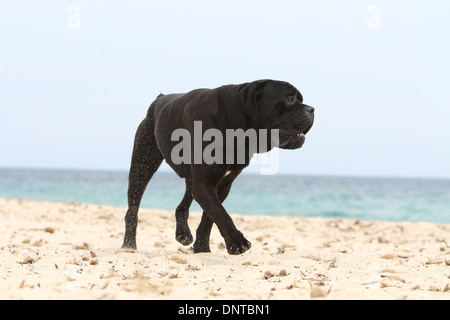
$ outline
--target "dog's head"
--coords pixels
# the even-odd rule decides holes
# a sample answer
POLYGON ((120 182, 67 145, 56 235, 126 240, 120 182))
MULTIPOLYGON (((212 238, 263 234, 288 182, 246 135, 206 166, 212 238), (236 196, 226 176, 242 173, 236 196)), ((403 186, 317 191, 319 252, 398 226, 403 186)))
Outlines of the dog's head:
POLYGON ((314 108, 303 103, 303 98, 300 92, 293 86, 287 82, 271 80, 260 80, 245 84, 238 91, 237 97, 245 113, 252 118, 257 128, 275 129, 279 129, 279 141, 276 146, 283 149, 297 149, 302 147, 305 141, 305 136, 312 127, 314 120, 314 108))

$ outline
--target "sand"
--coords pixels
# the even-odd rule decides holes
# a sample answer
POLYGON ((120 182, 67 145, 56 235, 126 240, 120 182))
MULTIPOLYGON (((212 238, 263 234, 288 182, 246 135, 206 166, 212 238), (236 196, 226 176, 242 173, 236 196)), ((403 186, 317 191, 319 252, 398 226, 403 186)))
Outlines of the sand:
MULTIPOLYGON (((175 220, 173 211, 141 209, 136 252, 120 251, 124 228, 123 217, 126 210, 104 206, 69 203, 0 199, 0 299, 268 299, 450 299, 450 226, 423 222, 418 223, 329 219, 297 217, 279 217, 232 215, 236 225, 252 243, 252 249, 239 256, 228 256, 218 229, 214 226, 211 238, 211 253, 194 254, 190 247, 184 247, 175 240, 175 220)), ((201 213, 193 212, 189 221, 192 231, 198 225, 201 213)))

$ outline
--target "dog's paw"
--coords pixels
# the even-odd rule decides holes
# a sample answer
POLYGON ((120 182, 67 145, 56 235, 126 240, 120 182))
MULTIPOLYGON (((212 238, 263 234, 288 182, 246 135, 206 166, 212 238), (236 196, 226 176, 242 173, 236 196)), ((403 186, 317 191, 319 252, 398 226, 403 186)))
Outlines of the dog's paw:
POLYGON ((206 243, 198 240, 198 238, 193 245, 194 253, 207 253, 211 252, 209 243, 207 241, 206 243))
POLYGON ((180 243, 185 246, 190 245, 193 241, 194 240, 192 235, 189 230, 188 233, 184 232, 177 233, 175 239, 180 243))
POLYGON ((230 240, 226 242, 228 254, 232 255, 236 255, 241 254, 245 252, 251 248, 251 243, 241 234, 243 233, 238 233, 240 234, 236 236, 230 240))
POLYGON ((127 250, 137 250, 136 240, 131 240, 125 239, 122 245, 121 249, 126 251, 127 250))

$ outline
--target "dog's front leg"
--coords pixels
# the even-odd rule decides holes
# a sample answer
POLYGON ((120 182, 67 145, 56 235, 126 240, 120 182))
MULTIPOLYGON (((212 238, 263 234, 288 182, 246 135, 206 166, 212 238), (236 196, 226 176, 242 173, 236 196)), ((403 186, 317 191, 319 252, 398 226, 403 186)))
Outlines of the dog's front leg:
POLYGON ((206 179, 195 179, 194 181, 192 193, 194 198, 217 226, 221 234, 225 241, 228 253, 234 255, 240 254, 250 249, 251 244, 235 226, 231 218, 222 205, 217 194, 217 183, 213 183, 206 179))

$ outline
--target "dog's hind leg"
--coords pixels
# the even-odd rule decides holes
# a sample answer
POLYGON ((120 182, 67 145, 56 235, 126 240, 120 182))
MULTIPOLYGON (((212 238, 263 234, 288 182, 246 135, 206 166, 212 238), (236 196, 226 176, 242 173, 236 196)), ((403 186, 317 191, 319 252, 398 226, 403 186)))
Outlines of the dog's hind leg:
POLYGON ((136 249, 136 232, 138 220, 138 212, 141 200, 147 185, 150 180, 159 167, 162 162, 163 158, 157 146, 154 134, 154 129, 149 118, 145 118, 141 123, 136 133, 129 176, 128 197, 128 210, 125 216, 125 234, 122 248, 127 248, 136 249))
POLYGON ((176 220, 176 240, 185 246, 190 244, 194 241, 190 230, 188 225, 189 209, 191 205, 193 200, 192 193, 192 181, 190 178, 186 178, 186 190, 183 198, 181 202, 178 206, 175 212, 176 220))

